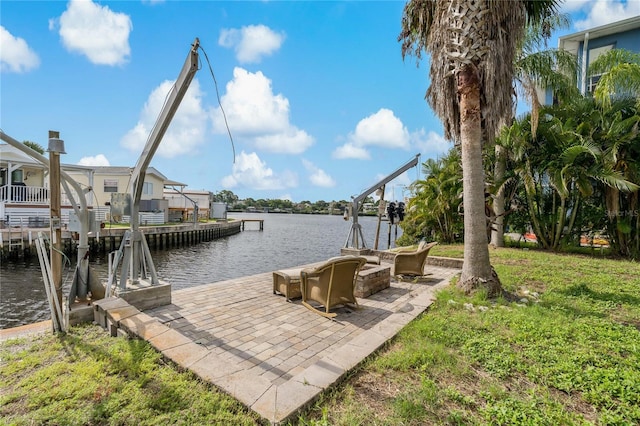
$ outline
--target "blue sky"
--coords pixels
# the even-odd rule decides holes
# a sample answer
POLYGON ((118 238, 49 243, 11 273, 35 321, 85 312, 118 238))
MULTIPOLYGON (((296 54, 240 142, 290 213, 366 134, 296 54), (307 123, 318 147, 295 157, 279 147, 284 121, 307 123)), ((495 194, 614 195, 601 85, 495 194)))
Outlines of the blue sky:
MULTIPOLYGON (((61 159, 66 164, 135 166, 169 88, 178 75, 196 36, 209 57, 235 146, 235 157, 219 108, 216 88, 204 55, 200 54, 201 66, 151 164, 172 180, 182 182, 195 190, 231 190, 242 198, 283 198, 298 202, 304 200, 349 200, 420 153, 422 162, 445 153, 452 145, 443 138, 442 126, 423 98, 429 84, 427 60, 418 67, 413 57, 403 61, 397 40, 404 1, 362 1, 340 2, 318 1, 231 2, 223 1, 0 1, 0 128, 15 139, 34 141, 47 148, 48 130, 59 130, 67 152, 61 159)), ((572 28, 556 35, 549 46, 557 47, 556 37, 640 14, 640 1, 568 0, 562 8, 573 17, 572 28)), ((416 167, 388 184, 386 199, 399 199, 406 186, 420 176, 416 167)))

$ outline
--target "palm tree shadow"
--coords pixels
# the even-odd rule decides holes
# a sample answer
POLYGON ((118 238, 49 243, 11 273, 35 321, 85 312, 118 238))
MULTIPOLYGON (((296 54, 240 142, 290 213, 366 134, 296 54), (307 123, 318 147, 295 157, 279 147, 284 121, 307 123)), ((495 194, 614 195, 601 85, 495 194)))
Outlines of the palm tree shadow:
POLYGON ((598 301, 615 303, 616 305, 625 304, 638 306, 640 303, 640 297, 629 294, 621 293, 620 291, 616 292, 601 292, 593 290, 586 284, 583 283, 577 284, 560 291, 560 294, 563 294, 567 296, 578 297, 587 297, 598 301))

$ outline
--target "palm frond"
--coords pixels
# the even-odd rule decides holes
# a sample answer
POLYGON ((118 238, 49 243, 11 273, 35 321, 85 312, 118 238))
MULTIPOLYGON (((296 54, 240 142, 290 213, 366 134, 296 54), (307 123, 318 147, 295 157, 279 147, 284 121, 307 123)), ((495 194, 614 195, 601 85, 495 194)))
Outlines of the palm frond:
POLYGON ((610 187, 615 188, 620 191, 626 192, 630 192, 637 191, 640 187, 640 186, 626 179, 619 171, 615 171, 609 168, 607 168, 594 177, 602 182, 606 185, 610 187))
POLYGON ((606 108, 611 107, 612 98, 640 98, 640 64, 625 63, 614 66, 609 71, 602 75, 594 92, 594 98, 606 108))
POLYGON ((631 64, 640 65, 640 53, 636 53, 625 49, 612 49, 601 55, 594 61, 590 64, 587 75, 590 76, 606 73, 617 66, 623 64, 631 64))
POLYGON ((564 164, 571 164, 575 163, 578 157, 582 154, 586 154, 596 160, 601 151, 597 144, 586 140, 582 140, 580 144, 571 146, 564 150, 561 156, 561 158, 564 164))

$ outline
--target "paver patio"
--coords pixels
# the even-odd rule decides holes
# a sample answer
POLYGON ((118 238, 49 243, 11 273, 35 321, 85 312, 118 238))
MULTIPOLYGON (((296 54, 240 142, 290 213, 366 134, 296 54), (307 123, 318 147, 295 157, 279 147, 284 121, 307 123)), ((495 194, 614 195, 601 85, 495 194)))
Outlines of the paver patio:
POLYGON ((272 423, 277 424, 290 418, 382 345, 431 304, 434 291, 445 286, 460 270, 429 266, 429 280, 418 283, 392 281, 390 287, 363 299, 358 299, 360 309, 337 308, 338 316, 332 321, 305 308, 299 299, 287 302, 283 296, 273 294, 272 272, 173 291, 171 304, 135 314, 114 312, 110 315, 119 328, 148 341, 170 359, 233 396, 272 423))

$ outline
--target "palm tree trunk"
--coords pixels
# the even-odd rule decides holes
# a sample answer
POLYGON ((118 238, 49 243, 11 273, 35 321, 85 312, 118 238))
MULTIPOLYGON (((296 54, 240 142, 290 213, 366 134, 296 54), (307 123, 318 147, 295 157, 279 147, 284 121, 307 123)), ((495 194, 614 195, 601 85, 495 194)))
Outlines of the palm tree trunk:
MULTIPOLYGON (((566 198, 561 196, 560 199, 560 205, 557 210, 559 211, 556 215, 556 222, 552 229, 554 232, 553 239, 552 248, 555 252, 559 247, 560 241, 563 233, 565 221, 566 211, 566 198)), ((554 205, 555 203, 555 196, 554 198, 554 205)))
POLYGON ((484 171, 482 161, 482 137, 479 81, 477 68, 472 65, 466 65, 459 73, 457 82, 460 110, 460 130, 463 182, 464 222, 464 258, 461 278, 457 285, 467 293, 479 288, 486 288, 489 296, 495 296, 501 292, 501 285, 497 276, 491 267, 487 242, 484 188, 484 171))
POLYGON ((493 202, 495 221, 492 227, 491 240, 491 244, 497 247, 504 247, 504 226, 505 200, 504 187, 501 185, 504 179, 506 168, 506 154, 504 148, 496 143, 495 147, 496 161, 494 173, 494 181, 499 187, 493 202))

